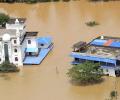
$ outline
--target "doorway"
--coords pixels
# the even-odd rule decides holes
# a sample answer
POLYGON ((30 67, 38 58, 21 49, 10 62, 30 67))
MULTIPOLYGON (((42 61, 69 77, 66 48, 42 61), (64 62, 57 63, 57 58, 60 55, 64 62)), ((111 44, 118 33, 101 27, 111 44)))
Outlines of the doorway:
POLYGON ((6 59, 4 60, 9 62, 9 58, 8 49, 8 44, 6 43, 5 42, 4 47, 5 58, 6 59))

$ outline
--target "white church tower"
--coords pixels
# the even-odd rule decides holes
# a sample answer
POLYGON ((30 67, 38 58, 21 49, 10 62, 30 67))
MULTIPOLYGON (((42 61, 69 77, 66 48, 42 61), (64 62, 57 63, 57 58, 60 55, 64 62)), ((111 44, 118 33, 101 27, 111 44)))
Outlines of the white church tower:
POLYGON ((0 63, 4 62, 5 60, 9 60, 9 62, 17 65, 18 66, 23 66, 23 60, 25 56, 24 52, 26 47, 26 44, 24 40, 25 34, 26 33, 25 26, 24 21, 25 23, 25 19, 11 19, 6 25, 6 29, 0 29, 0 63))

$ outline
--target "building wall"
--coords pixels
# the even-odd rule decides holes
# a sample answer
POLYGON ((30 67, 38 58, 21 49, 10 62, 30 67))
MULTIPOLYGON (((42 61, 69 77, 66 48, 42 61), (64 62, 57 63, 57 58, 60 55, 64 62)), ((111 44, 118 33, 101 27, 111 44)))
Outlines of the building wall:
POLYGON ((25 52, 27 45, 26 40, 24 40, 21 46, 21 48, 22 60, 23 61, 25 57, 25 52))
POLYGON ((12 50, 11 55, 12 53, 11 59, 12 63, 18 65, 18 66, 22 66, 23 65, 22 58, 21 47, 20 46, 14 47, 13 45, 11 52, 12 50), (18 61, 15 61, 16 56, 18 59, 18 61), (17 52, 16 52, 13 50, 17 49, 17 52))
POLYGON ((19 38, 14 38, 16 39, 11 39, 11 40, 8 44, 8 45, 9 59, 10 63, 17 64, 15 65, 22 66, 23 64, 22 59, 21 48, 19 40, 19 38), (15 61, 15 57, 19 58, 18 59, 18 61, 15 61), (14 43, 14 40, 16 40, 16 43, 14 43), (15 48, 17 51, 18 52, 15 52, 15 48))
POLYGON ((103 71, 104 74, 107 75, 111 76, 116 77, 115 73, 115 69, 113 68, 104 68, 103 71))
POLYGON ((6 24, 6 29, 16 29, 23 30, 25 26, 24 24, 6 24))
POLYGON ((34 37, 28 37, 26 38, 27 48, 38 48, 38 43, 36 42, 36 38, 34 37), (32 41, 31 42, 31 44, 28 44, 28 40, 32 41))
POLYGON ((0 60, 1 58, 0 65, 4 60, 4 48, 3 50, 4 46, 2 42, 3 41, 0 41, 0 60))

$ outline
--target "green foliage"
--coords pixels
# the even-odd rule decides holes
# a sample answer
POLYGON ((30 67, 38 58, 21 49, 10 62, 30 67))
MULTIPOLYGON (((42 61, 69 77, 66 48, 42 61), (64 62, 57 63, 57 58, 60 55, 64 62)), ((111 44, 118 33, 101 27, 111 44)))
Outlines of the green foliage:
POLYGON ((25 2, 30 3, 35 3, 39 1, 37 0, 28 0, 25 2))
POLYGON ((117 96, 117 91, 113 91, 115 90, 111 91, 110 95, 111 99, 118 97, 117 96))
POLYGON ((95 21, 89 21, 91 22, 87 22, 86 25, 92 27, 100 24, 95 21))
POLYGON ((9 16, 3 13, 0 13, 0 25, 3 25, 9 20, 9 16))
POLYGON ((11 3, 15 2, 15 0, 6 0, 6 2, 11 3))
POLYGON ((98 63, 94 64, 93 62, 86 62, 81 64, 75 65, 70 69, 69 69, 68 73, 67 73, 69 77, 70 77, 73 82, 76 82, 82 84, 88 84, 100 82, 102 79, 102 74, 103 74, 101 69, 99 68, 99 64, 98 63))
POLYGON ((19 70, 15 65, 10 63, 7 61, 3 62, 0 66, 0 72, 6 73, 11 72, 18 72, 19 70))
POLYGON ((104 100, 117 100, 118 93, 116 93, 118 92, 114 90, 110 92, 110 97, 107 99, 104 100))

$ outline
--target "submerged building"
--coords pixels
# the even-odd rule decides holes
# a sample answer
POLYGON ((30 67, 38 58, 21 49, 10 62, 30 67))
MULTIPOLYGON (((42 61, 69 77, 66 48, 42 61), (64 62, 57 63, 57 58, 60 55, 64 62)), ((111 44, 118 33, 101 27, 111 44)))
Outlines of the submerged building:
POLYGON ((106 75, 112 76, 116 77, 114 76, 120 76, 120 38, 116 37, 101 36, 97 38, 96 38, 90 42, 88 43, 81 41, 73 45, 73 49, 74 49, 72 53, 71 54, 71 58, 72 56, 74 60, 73 60, 72 64, 80 64, 86 61, 90 61, 95 63, 99 63, 100 64, 100 68, 104 69, 103 70, 103 73, 106 75))
POLYGON ((0 64, 6 60, 18 66, 23 66, 23 64, 40 64, 42 61, 46 56, 52 48, 53 46, 53 45, 52 41, 50 37, 37 37, 38 32, 28 32, 26 31, 26 27, 25 23, 26 19, 22 18, 15 19, 14 17, 14 19, 10 19, 6 25, 6 27, 2 29, 0 29, 0 64))

